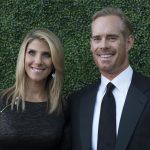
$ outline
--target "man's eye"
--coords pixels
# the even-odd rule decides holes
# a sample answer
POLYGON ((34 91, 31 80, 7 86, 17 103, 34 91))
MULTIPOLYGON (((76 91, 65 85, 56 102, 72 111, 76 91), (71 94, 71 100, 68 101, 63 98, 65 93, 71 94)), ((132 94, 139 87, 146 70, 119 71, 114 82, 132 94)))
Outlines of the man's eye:
POLYGON ((118 38, 115 36, 110 36, 108 39, 112 41, 114 41, 118 38))
POLYGON ((94 41, 100 41, 101 39, 96 37, 91 39, 94 41))
POLYGON ((98 38, 94 38, 94 42, 95 41, 101 40, 98 38))

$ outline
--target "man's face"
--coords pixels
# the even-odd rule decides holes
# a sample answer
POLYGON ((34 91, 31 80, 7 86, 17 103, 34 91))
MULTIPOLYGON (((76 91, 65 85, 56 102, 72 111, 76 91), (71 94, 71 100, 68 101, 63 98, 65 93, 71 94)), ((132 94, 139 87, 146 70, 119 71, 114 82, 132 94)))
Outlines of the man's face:
POLYGON ((127 68, 129 64, 128 59, 128 52, 132 46, 133 42, 134 41, 132 35, 125 37, 122 32, 123 30, 123 24, 120 18, 116 16, 112 15, 109 16, 105 16, 97 18, 92 24, 92 29, 91 48, 92 54, 95 62, 98 67, 103 75, 110 79, 112 79, 116 76, 122 71, 127 68))

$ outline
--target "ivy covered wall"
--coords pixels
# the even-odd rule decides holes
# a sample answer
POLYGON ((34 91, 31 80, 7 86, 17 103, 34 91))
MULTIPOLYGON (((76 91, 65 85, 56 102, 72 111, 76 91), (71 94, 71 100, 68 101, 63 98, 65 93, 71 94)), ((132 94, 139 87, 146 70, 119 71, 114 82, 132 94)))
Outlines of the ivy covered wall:
POLYGON ((15 77, 15 72, 16 60, 21 43, 26 33, 30 30, 34 28, 47 28, 55 33, 61 40, 63 44, 65 56, 65 80, 63 93, 66 95, 74 90, 76 90, 97 79, 100 75, 97 68, 95 66, 91 56, 89 40, 90 38, 90 30, 91 18, 94 13, 104 7, 109 6, 121 7, 128 16, 133 24, 134 28, 135 43, 130 54, 130 61, 132 66, 138 71, 145 75, 150 76, 150 12, 150 0, 105 0, 107 1, 99 0, 31 0, 0 0, 0 89, 6 88, 10 86, 14 83, 15 77))

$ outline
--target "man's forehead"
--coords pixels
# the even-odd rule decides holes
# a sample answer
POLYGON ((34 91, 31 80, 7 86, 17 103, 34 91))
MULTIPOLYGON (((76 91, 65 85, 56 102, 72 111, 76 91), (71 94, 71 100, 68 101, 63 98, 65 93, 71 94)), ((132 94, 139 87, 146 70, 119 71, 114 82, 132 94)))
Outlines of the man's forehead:
POLYGON ((113 33, 120 32, 123 28, 123 24, 120 18, 116 16, 103 16, 105 17, 100 17, 96 19, 96 20, 92 22, 92 32, 100 32, 104 33, 105 32, 107 33, 112 32, 110 33, 115 32, 113 33))
POLYGON ((119 23, 120 24, 122 24, 123 23, 121 19, 117 16, 113 15, 108 15, 110 16, 105 16, 99 17, 92 22, 92 26, 96 25, 94 24, 105 25, 109 25, 114 24, 115 25, 119 23))

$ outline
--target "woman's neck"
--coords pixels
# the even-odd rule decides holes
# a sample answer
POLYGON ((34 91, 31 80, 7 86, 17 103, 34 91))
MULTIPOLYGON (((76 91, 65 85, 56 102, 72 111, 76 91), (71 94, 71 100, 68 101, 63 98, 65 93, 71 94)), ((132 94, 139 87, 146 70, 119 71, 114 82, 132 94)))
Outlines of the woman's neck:
POLYGON ((41 102, 46 101, 48 100, 48 96, 45 84, 44 82, 42 83, 41 81, 40 83, 36 82, 27 82, 26 86, 25 99, 26 101, 37 102, 41 102))

